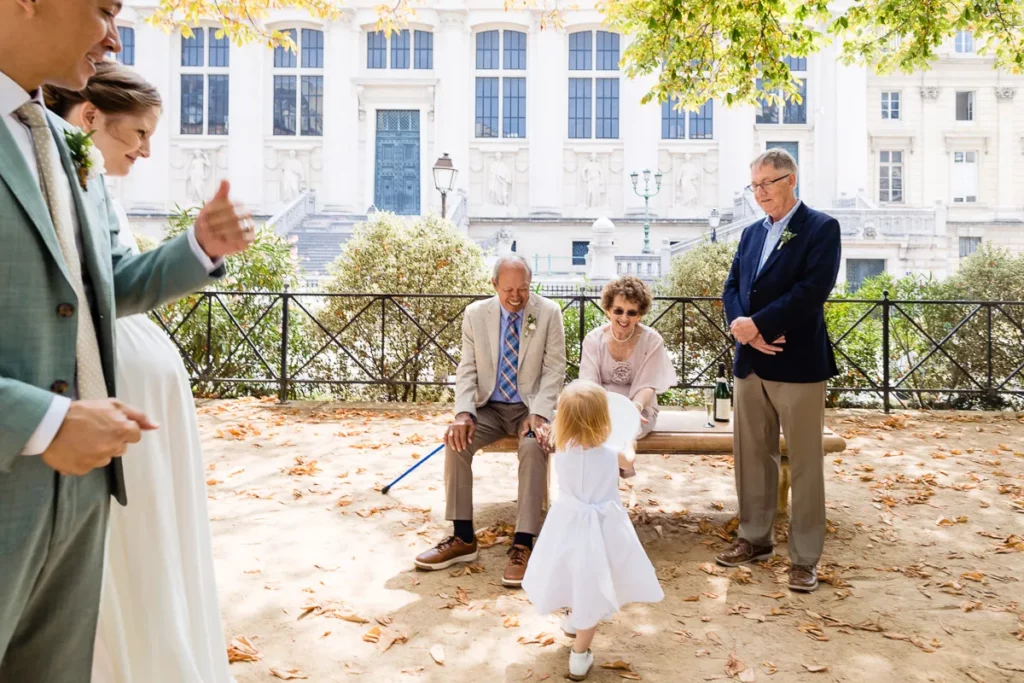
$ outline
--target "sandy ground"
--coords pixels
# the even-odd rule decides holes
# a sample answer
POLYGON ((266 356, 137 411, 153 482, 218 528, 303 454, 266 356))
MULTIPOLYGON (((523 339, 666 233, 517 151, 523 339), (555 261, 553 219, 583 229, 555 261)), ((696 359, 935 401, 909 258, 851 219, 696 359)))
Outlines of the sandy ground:
MULTIPOLYGON (((598 663, 620 668, 594 668, 589 681, 696 681, 734 678, 743 681, 1024 681, 1024 483, 1024 418, 1010 413, 901 413, 888 418, 876 412, 835 411, 827 423, 847 438, 848 449, 826 459, 829 528, 821 573, 828 582, 812 595, 793 595, 785 588, 785 543, 779 543, 777 560, 739 572, 713 567, 713 555, 726 545, 737 512, 729 457, 672 456, 644 458, 622 494, 667 595, 659 605, 631 605, 601 628, 593 646, 598 663)), ((310 681, 442 682, 565 680, 569 641, 558 629, 558 618, 537 615, 522 593, 500 587, 508 531, 515 518, 516 456, 490 454, 476 459, 476 522, 491 546, 470 569, 425 573, 413 570, 412 557, 450 532, 443 518, 442 454, 427 463, 385 497, 378 489, 437 444, 449 414, 444 409, 363 409, 334 405, 287 405, 250 400, 200 403, 218 578, 227 638, 250 642, 259 659, 231 664, 238 683, 278 680, 292 672, 310 681)))

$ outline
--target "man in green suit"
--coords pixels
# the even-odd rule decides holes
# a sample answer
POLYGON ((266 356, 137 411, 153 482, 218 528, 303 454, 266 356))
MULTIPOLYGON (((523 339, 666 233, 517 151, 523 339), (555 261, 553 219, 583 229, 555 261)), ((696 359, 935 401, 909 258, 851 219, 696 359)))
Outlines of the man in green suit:
POLYGON ((118 225, 101 177, 91 177, 66 142, 67 124, 43 108, 40 87, 46 82, 81 90, 105 54, 121 50, 115 20, 122 0, 0 0, 0 316, 0 683, 87 683, 90 677, 103 564, 103 553, 111 493, 124 505, 127 499, 118 459, 143 430, 159 428, 140 413, 116 400, 114 353, 114 317, 146 311, 206 285, 223 273, 222 257, 244 250, 253 240, 252 217, 231 201, 226 181, 199 215, 194 231, 138 257, 118 245, 118 225))

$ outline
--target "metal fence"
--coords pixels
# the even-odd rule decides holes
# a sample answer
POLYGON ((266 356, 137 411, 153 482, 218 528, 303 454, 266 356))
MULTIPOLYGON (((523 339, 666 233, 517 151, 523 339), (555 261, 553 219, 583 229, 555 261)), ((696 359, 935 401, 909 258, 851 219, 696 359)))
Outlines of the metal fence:
MULTIPOLYGON (((466 306, 488 295, 348 294, 213 291, 198 293, 153 315, 179 349, 194 386, 201 395, 277 394, 282 401, 328 391, 333 397, 381 400, 444 400, 453 384, 461 350, 461 320, 466 306)), ((887 292, 882 300, 837 298, 826 304, 826 317, 840 372, 828 385, 833 405, 858 397, 861 405, 879 405, 888 411, 895 406, 1001 407, 1024 405, 1024 302, 890 300, 887 292)), ((657 297, 644 322, 663 336, 679 377, 673 391, 679 393, 711 387, 719 362, 731 369, 733 346, 719 297, 657 297)), ((576 378, 584 336, 605 321, 598 294, 574 292, 548 295, 561 305, 566 331, 567 379, 576 378)))

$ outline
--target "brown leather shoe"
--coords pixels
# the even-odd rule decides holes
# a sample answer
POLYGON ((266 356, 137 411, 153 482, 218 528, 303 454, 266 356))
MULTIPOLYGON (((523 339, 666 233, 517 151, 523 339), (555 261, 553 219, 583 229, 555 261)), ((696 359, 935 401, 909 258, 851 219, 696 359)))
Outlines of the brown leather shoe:
POLYGON ((750 542, 745 539, 739 538, 733 545, 715 557, 717 564, 729 567, 734 567, 765 559, 771 558, 774 553, 772 546, 753 546, 750 542))
POLYGON ((466 563, 475 561, 478 556, 478 546, 475 538, 472 544, 468 544, 455 536, 450 536, 433 548, 419 555, 414 562, 417 568, 430 571, 443 569, 457 563, 466 563))
POLYGON ((532 550, 522 545, 513 545, 508 552, 509 560, 504 571, 502 582, 502 586, 513 588, 520 588, 527 569, 529 559, 532 550))
POLYGON ((813 592, 818 586, 818 582, 815 566, 810 566, 792 565, 789 571, 789 579, 788 586, 790 590, 802 592, 813 592))

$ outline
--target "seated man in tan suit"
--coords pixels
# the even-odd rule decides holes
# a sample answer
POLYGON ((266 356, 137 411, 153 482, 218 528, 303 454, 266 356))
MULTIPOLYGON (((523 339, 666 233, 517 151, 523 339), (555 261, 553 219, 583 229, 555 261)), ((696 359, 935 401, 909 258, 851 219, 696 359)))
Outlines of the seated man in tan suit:
POLYGON ((473 485, 472 462, 474 453, 504 436, 519 435, 518 514, 516 533, 502 581, 506 587, 520 587, 540 523, 547 478, 547 429, 565 378, 566 363, 563 321, 559 305, 531 292, 532 271, 524 258, 514 254, 499 258, 494 267, 492 282, 498 296, 471 304, 464 314, 462 354, 456 377, 455 418, 445 434, 446 519, 454 521, 454 534, 414 560, 419 569, 436 570, 477 559, 478 549, 473 526, 473 485))

